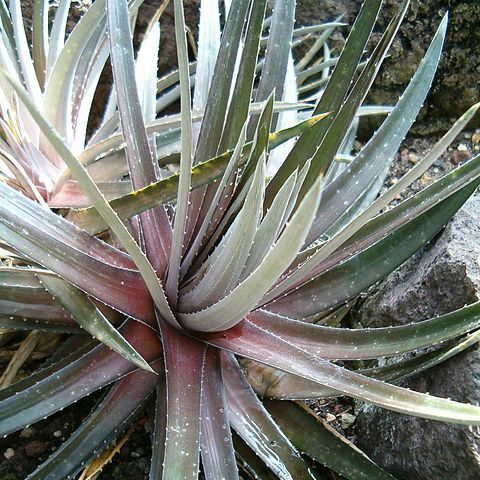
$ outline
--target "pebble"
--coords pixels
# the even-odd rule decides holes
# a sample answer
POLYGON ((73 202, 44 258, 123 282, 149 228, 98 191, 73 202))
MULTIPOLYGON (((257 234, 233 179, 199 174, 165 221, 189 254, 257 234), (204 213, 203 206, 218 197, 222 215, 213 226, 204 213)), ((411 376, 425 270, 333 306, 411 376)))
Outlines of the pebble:
POLYGON ((56 430, 58 431, 53 432, 53 436, 57 438, 60 438, 62 436, 62 432, 60 430, 56 430))
POLYGON ((343 413, 340 417, 340 422, 342 429, 346 430, 347 429, 355 422, 356 418, 355 416, 349 413, 343 413))
POLYGON ((463 150, 457 149, 457 151, 452 152, 450 158, 453 163, 457 165, 470 157, 470 152, 469 154, 468 150, 463 150))
POLYGON ((326 416, 326 420, 330 422, 334 421, 336 420, 336 416, 330 413, 327 413, 326 416))
POLYGON ((417 155, 413 153, 409 153, 408 158, 409 161, 414 164, 418 163, 419 158, 418 157, 417 155))
POLYGON ((32 427, 25 427, 20 433, 20 437, 23 438, 31 438, 36 432, 36 430, 32 427))
POLYGON ((468 150, 467 146, 463 144, 459 144, 457 148, 458 151, 462 152, 466 152, 468 150))
POLYGON ((7 448, 3 454, 6 459, 8 460, 12 458, 15 454, 15 451, 11 448, 7 448))

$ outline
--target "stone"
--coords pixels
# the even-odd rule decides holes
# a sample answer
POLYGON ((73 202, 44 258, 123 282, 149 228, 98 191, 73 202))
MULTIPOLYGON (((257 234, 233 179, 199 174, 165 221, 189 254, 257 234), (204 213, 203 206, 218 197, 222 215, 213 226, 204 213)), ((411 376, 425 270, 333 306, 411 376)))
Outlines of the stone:
POLYGON ((11 448, 7 448, 3 454, 6 459, 9 460, 15 455, 15 451, 11 448))
MULTIPOLYGON (((363 326, 377 327, 389 325, 401 325, 446 313, 478 300, 480 296, 480 194, 470 199, 447 226, 440 236, 376 287, 364 300, 358 308, 357 318, 363 326)), ((421 419, 385 410, 369 405, 362 405, 358 413, 356 427, 357 445, 376 462, 400 480, 424 480, 431 479, 480 480, 480 428, 454 425, 443 422, 421 419)), ((466 403, 479 404, 480 394, 480 348, 473 348, 411 379, 403 380, 401 386, 425 393, 466 403)))
POLYGON ((36 429, 30 426, 26 427, 20 432, 20 437, 23 438, 30 438, 36 434, 36 429))
MULTIPOLYGON (((480 100, 480 31, 477 26, 480 21, 480 2, 473 0, 454 2, 447 0, 412 0, 402 25, 367 99, 368 103, 394 105, 411 78, 423 57, 443 15, 449 11, 449 24, 443 54, 431 92, 414 128, 415 133, 424 135, 435 134, 445 130, 472 105, 480 100)), ((310 24, 320 20, 332 20, 343 13, 343 19, 348 25, 352 24, 364 0, 347 0, 343 2, 336 0, 297 0, 297 23, 310 24)), ((374 30, 374 36, 377 40, 400 4, 398 0, 386 0, 374 30)), ((480 125, 480 116, 472 124, 480 125)), ((375 128, 377 124, 372 124, 370 128, 375 128)), ((368 48, 371 51, 373 44, 368 48)))

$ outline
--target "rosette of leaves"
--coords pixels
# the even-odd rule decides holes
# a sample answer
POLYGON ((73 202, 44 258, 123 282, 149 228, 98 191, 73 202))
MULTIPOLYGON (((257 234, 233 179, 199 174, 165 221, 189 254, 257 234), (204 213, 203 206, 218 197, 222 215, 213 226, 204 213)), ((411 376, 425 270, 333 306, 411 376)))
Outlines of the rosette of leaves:
POLYGON ((398 102, 383 123, 358 154, 351 154, 357 116, 376 110, 362 105, 409 5, 404 1, 367 60, 361 59, 381 6, 381 0, 366 0, 339 58, 332 58, 326 41, 336 24, 294 30, 295 1, 275 0, 271 17, 265 18, 267 0, 237 0, 223 4, 221 28, 219 1, 201 1, 197 62, 189 63, 182 1, 174 0, 178 70, 158 80, 156 68, 163 4, 151 21, 135 60, 130 31, 142 0, 96 0, 64 41, 69 2, 61 0, 48 30, 48 1, 35 1, 31 61, 19 1, 1 2, 1 131, 0 236, 2 243, 0 328, 71 334, 46 365, 30 376, 0 391, 0 433, 7 435, 56 412, 101 388, 105 397, 66 442, 28 478, 33 479, 73 478, 104 449, 120 438, 139 413, 149 406, 152 436, 151 479, 210 478, 261 478, 301 479, 324 478, 321 464, 349 479, 393 478, 317 420, 299 400, 345 395, 410 415, 468 425, 480 425, 480 408, 399 388, 393 382, 440 362, 479 340, 480 304, 472 304, 443 316, 400 327, 351 330, 335 326, 353 298, 395 269, 440 231, 480 184, 480 156, 476 156, 424 190, 392 207, 391 201, 434 163, 479 107, 474 105, 412 170, 379 197, 385 173, 425 99, 439 61, 448 21, 444 16, 420 66, 398 102), (115 80, 99 128, 88 137, 87 126, 99 77, 109 59, 115 80), (349 360, 371 360, 438 345, 418 357, 361 370, 349 360), (292 38, 315 34, 314 46, 295 64, 291 54, 292 38), (181 113, 167 116, 162 111, 179 98, 181 113))

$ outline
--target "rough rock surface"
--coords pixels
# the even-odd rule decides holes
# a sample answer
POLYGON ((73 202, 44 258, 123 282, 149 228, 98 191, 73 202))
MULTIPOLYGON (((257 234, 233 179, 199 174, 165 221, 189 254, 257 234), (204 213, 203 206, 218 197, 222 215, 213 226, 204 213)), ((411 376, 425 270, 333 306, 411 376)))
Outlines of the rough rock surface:
MULTIPOLYGON (((420 320, 453 310, 478 300, 480 295, 480 194, 471 198, 436 240, 381 283, 359 308, 357 317, 364 326, 398 325, 420 320)), ((356 432, 358 445, 375 461, 400 479, 418 480, 454 478, 458 480, 480 480, 480 429, 476 427, 465 427, 411 417, 366 405, 361 408, 357 421, 356 432)), ((480 349, 476 348, 455 357, 441 365, 403 382, 402 386, 415 390, 467 403, 480 404, 480 349)))
MULTIPOLYGON (((412 0, 404 21, 390 51, 390 57, 386 59, 369 98, 372 103, 394 104, 408 83, 425 52, 442 17, 448 9, 450 17, 443 57, 430 95, 420 117, 421 122, 415 127, 415 132, 421 134, 431 134, 444 130, 469 107, 480 100, 480 30, 478 26, 480 19, 480 2, 473 0, 454 2, 447 0, 412 0)), ((334 0, 297 0, 297 23, 309 24, 322 19, 331 20, 343 13, 345 22, 351 26, 363 0, 348 0, 341 2, 334 0)), ((396 0, 385 0, 384 7, 375 30, 379 32, 383 30, 400 2, 396 0)), ((476 126, 480 125, 478 117, 476 126)))

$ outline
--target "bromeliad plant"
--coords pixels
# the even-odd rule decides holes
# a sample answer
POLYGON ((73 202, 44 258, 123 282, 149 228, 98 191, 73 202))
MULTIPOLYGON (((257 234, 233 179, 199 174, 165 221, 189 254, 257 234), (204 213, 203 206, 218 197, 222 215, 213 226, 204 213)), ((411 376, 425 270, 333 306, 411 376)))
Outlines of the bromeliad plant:
POLYGON ((322 479, 314 465, 322 464, 349 479, 389 479, 393 478, 321 424, 303 404, 288 401, 346 395, 406 414, 467 425, 480 425, 480 408, 403 389, 390 383, 431 366, 479 341, 480 303, 441 316, 398 328, 348 329, 333 326, 348 309, 349 301, 392 271, 437 234, 480 184, 480 156, 473 158, 437 182, 392 208, 386 208, 401 191, 426 171, 464 127, 479 106, 472 107, 416 166, 381 196, 377 196, 390 163, 426 97, 440 57, 447 24, 445 16, 408 88, 392 110, 361 106, 409 5, 404 1, 366 62, 361 61, 382 1, 366 0, 339 58, 331 58, 327 40, 337 23, 294 30, 295 1, 276 0, 271 18, 265 18, 267 0, 237 0, 225 3, 225 22, 221 32, 218 1, 202 1, 197 61, 189 64, 182 1, 174 0, 178 70, 158 80, 156 68, 163 3, 149 25, 135 62, 130 30, 142 0, 96 0, 63 43, 69 1, 60 1, 50 32, 47 27, 48 1, 34 1, 32 64, 18 0, 1 4, 1 130, 0 237, 3 242, 0 285, 3 329, 70 333, 70 337, 40 371, 0 391, 0 431, 4 436, 54 413, 104 387, 104 397, 78 429, 29 479, 70 479, 124 432, 147 405, 152 419, 152 479, 196 478, 200 470, 207 479, 249 478, 322 479), (87 125, 100 74, 109 58, 115 81, 99 128, 88 138, 87 125), (350 155, 358 114, 391 110, 381 127, 356 156, 350 155), (357 370, 335 361, 376 359, 435 345, 441 346, 410 359, 375 368, 357 370), (309 51, 294 65, 290 43, 311 35, 318 37, 309 51), (179 98, 181 114, 164 116, 162 110, 179 98), (317 103, 298 102, 299 95, 317 103))

